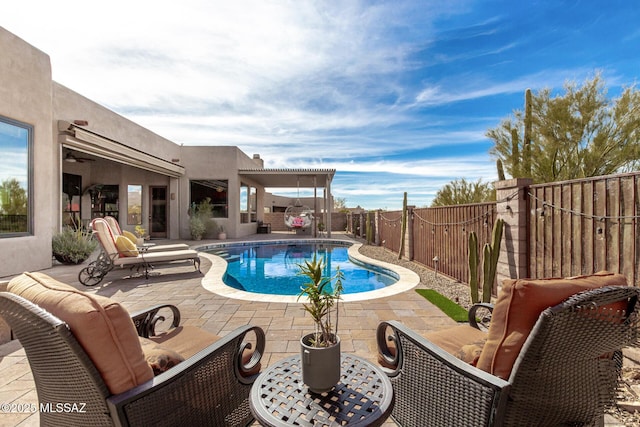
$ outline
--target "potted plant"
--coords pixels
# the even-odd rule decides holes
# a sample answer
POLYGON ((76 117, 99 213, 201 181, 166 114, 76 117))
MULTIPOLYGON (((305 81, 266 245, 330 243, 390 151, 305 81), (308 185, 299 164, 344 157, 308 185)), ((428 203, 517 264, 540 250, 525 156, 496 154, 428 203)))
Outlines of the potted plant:
POLYGON ((304 310, 310 314, 315 324, 315 331, 305 335, 301 338, 301 354, 303 382, 307 385, 310 391, 317 393, 327 392, 337 384, 340 378, 340 340, 337 333, 338 327, 338 303, 343 289, 342 282, 344 276, 338 267, 335 276, 326 276, 322 274, 327 265, 323 256, 319 260, 315 253, 313 259, 297 265, 300 269, 299 274, 305 276, 309 279, 302 287, 298 298, 307 297, 307 302, 303 304, 304 310), (335 320, 333 314, 335 308, 335 320))
POLYGON ((146 232, 145 228, 141 225, 136 225, 134 231, 137 237, 137 243, 136 241, 137 246, 141 247, 144 245, 145 235, 146 237, 146 232))
POLYGON ((197 240, 201 240, 203 236, 206 231, 206 226, 200 215, 192 214, 190 218, 189 223, 190 232, 192 239, 197 240))
POLYGON ((93 239, 92 234, 85 231, 81 228, 75 228, 66 227, 59 233, 53 236, 52 241, 52 253, 56 260, 64 264, 79 264, 86 260, 97 247, 97 241, 93 239))
POLYGON ((226 231, 225 233, 224 226, 221 225, 219 228, 218 233, 218 239, 223 240, 227 238, 226 231))

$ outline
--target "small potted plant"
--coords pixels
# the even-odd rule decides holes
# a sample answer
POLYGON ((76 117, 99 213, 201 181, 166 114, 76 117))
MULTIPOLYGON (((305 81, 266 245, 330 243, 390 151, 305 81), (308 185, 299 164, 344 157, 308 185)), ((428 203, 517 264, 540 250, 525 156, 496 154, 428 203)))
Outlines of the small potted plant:
POLYGON ((218 239, 221 240, 225 240, 227 237, 227 235, 224 229, 224 226, 220 225, 218 231, 218 239))
POLYGON ((141 247, 144 245, 144 241, 146 236, 146 229, 141 225, 136 225, 134 231, 137 237, 137 243, 136 241, 137 246, 141 247))
POLYGON ((324 276, 323 272, 326 267, 324 256, 319 259, 315 253, 313 259, 297 265, 300 269, 299 274, 307 277, 309 281, 304 284, 297 298, 307 297, 307 302, 303 304, 304 310, 310 314, 315 324, 315 331, 306 335, 301 338, 301 353, 303 382, 307 385, 310 391, 317 393, 327 392, 337 384, 340 378, 340 339, 337 333, 338 327, 338 305, 343 288, 342 284, 343 274, 338 267, 335 276, 324 276))

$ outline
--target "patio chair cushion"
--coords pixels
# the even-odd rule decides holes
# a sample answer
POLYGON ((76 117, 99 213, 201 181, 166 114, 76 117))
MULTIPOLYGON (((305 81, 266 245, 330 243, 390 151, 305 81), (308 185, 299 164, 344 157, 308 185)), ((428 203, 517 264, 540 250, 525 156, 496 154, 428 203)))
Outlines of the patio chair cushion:
MULTIPOLYGON (((206 347, 216 342, 220 337, 197 327, 191 326, 179 326, 167 332, 163 332, 148 338, 162 347, 176 352, 186 359, 194 355, 206 347)), ((253 349, 247 349, 243 352, 242 359, 243 363, 248 363, 253 354, 253 349)), ((251 371, 243 373, 244 376, 250 376, 260 373, 261 365, 259 362, 251 371)))
MULTIPOLYGON (((471 326, 465 324, 447 328, 437 331, 424 334, 425 338, 442 349, 461 360, 475 366, 487 338, 487 333, 471 326)), ((397 352, 394 341, 388 341, 388 348, 391 354, 395 356, 397 352)), ((388 364, 379 353, 378 362, 383 366, 393 369, 394 367, 388 364)))
POLYGON ((487 339, 487 333, 471 326, 465 324, 425 334, 425 338, 459 359, 475 366, 479 356, 487 339))
POLYGON ((133 242, 123 235, 116 236, 115 242, 118 252, 121 257, 138 257, 139 253, 136 246, 133 242))
POLYGON ((152 340, 144 337, 139 338, 143 350, 145 359, 153 371, 156 376, 170 369, 186 359, 178 353, 165 347, 159 345, 152 340))
POLYGON ((603 271, 592 275, 567 278, 529 279, 505 280, 494 308, 486 342, 476 367, 508 381, 513 366, 524 343, 542 311, 549 307, 557 305, 572 295, 587 290, 608 286, 627 286, 626 280, 623 275, 603 271))
POLYGON ((220 337, 197 327, 187 325, 174 328, 167 332, 162 332, 154 336, 148 338, 160 346, 171 350, 177 353, 186 359, 192 356, 201 350, 217 341, 220 337))
POLYGON ((68 324, 71 331, 93 362, 111 393, 116 394, 126 391, 153 378, 153 372, 145 360, 136 330, 128 312, 117 302, 103 296, 87 294, 42 273, 25 273, 12 279, 7 286, 7 290, 32 302, 68 324))

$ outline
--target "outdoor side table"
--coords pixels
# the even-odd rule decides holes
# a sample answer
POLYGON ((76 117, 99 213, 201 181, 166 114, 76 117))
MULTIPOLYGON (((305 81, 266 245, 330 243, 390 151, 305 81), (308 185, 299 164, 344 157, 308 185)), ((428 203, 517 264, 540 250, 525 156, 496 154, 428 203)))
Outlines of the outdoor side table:
POLYGON ((386 374, 378 367, 362 358, 348 354, 341 354, 341 380, 330 392, 319 394, 310 392, 302 380, 300 355, 292 356, 279 361, 269 367, 257 378, 252 387, 249 400, 251 411, 259 422, 265 426, 287 426, 291 425, 306 426, 379 426, 390 416, 394 402, 392 386, 386 374))

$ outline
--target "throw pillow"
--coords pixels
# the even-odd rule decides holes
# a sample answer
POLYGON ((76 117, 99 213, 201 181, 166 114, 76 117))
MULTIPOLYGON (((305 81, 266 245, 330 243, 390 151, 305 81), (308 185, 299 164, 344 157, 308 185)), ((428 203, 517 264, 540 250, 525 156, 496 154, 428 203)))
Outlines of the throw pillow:
POLYGON ((139 253, 135 244, 123 235, 121 235, 116 237, 115 243, 120 257, 137 257, 139 253))

